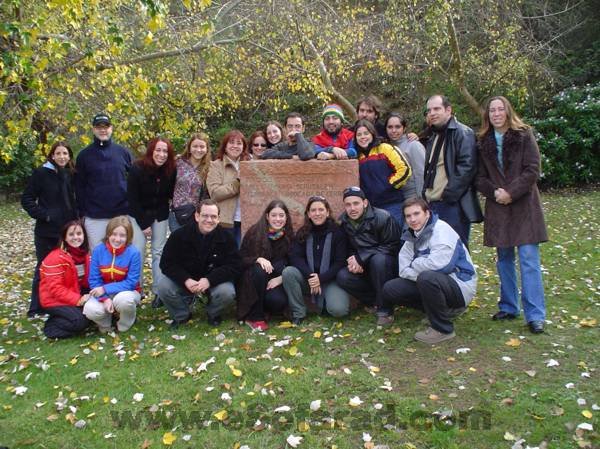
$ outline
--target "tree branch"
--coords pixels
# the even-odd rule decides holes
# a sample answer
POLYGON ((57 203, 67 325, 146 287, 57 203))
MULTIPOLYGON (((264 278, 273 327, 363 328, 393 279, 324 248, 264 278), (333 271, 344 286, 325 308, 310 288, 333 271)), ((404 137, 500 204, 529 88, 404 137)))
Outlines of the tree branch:
POLYGON ((353 123, 357 118, 354 106, 345 96, 334 87, 326 66, 322 58, 314 44, 305 34, 301 36, 311 50, 315 57, 319 73, 322 81, 331 98, 340 104, 353 123))
POLYGON ((447 22, 449 46, 452 54, 454 58, 454 62, 452 64, 459 89, 465 100, 474 112, 480 115, 482 113, 482 109, 476 99, 471 94, 465 84, 463 67, 461 54, 455 27, 451 12, 447 12, 447 22))
POLYGON ((236 43, 245 40, 242 38, 238 38, 234 39, 225 39, 218 41, 202 40, 192 46, 185 48, 161 51, 148 54, 126 60, 96 65, 95 71, 101 71, 114 68, 118 66, 127 66, 149 61, 151 60, 175 57, 185 55, 185 54, 196 53, 211 47, 220 45, 236 43))

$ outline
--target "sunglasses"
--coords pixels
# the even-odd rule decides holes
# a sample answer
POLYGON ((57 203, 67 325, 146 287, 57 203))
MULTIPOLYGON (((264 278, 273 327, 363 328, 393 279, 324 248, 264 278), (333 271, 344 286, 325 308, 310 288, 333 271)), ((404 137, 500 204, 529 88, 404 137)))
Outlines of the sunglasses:
POLYGON ((265 147, 267 147, 267 144, 265 143, 252 143, 252 146, 265 147))

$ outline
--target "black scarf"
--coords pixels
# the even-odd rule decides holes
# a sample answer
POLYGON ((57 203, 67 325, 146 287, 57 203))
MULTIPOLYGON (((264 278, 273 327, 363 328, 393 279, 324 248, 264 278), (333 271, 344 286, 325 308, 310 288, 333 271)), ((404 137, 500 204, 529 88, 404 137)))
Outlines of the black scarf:
POLYGON ((440 128, 434 127, 434 129, 437 135, 434 141, 434 146, 432 149, 432 157, 426 161, 424 180, 424 188, 429 189, 433 188, 434 181, 436 174, 439 157, 447 136, 447 128, 450 120, 440 128))

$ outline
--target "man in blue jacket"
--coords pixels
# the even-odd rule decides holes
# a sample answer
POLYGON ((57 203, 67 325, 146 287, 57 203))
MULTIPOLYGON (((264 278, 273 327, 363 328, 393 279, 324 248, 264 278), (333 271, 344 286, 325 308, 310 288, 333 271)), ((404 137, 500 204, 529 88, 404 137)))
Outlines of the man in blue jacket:
POLYGON ((104 113, 99 113, 92 119, 93 142, 81 151, 77 156, 75 182, 76 197, 80 216, 85 218, 85 226, 91 250, 98 245, 104 236, 108 221, 115 216, 128 214, 127 189, 127 175, 132 163, 132 156, 128 149, 112 141, 111 137, 113 129, 110 117, 104 113))

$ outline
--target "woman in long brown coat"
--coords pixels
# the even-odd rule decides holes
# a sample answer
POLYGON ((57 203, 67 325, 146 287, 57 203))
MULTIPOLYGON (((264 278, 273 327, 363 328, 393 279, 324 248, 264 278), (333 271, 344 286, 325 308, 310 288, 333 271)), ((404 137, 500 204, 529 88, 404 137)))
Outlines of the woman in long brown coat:
POLYGON ((526 322, 533 333, 543 333, 545 314, 545 303, 540 260, 539 243, 548 240, 539 192, 536 183, 540 174, 540 153, 531 129, 517 116, 508 100, 500 95, 488 99, 483 116, 483 125, 479 134, 479 167, 476 182, 477 188, 485 197, 484 245, 497 248, 497 269, 500 280, 500 294, 499 311, 493 316, 494 320, 515 319, 520 312, 515 261, 515 246, 518 250, 521 275, 521 300, 526 322))

